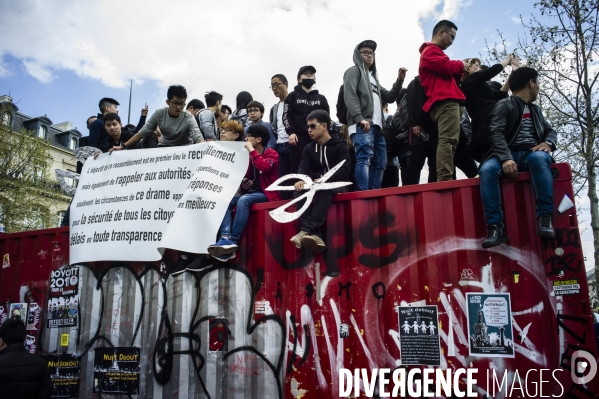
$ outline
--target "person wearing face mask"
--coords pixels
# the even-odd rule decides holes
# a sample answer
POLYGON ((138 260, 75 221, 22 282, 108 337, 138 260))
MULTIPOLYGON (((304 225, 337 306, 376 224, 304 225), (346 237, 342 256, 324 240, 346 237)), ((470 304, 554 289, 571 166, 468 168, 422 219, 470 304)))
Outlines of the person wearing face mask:
POLYGON ((298 84, 290 94, 285 99, 282 119, 285 127, 285 130, 289 137, 288 141, 291 147, 292 159, 290 173, 297 173, 301 159, 302 151, 311 141, 306 125, 306 118, 312 111, 320 109, 329 113, 330 109, 327 99, 322 95, 313 87, 316 82, 315 77, 316 69, 312 66, 308 65, 300 68, 297 75, 298 84))
POLYGON ((343 81, 344 99, 347 110, 348 132, 353 143, 356 155, 355 184, 356 189, 361 191, 373 189, 380 189, 385 169, 387 165, 387 150, 383 130, 387 125, 384 116, 382 102, 390 103, 395 102, 401 90, 407 69, 403 68, 399 69, 397 78, 391 90, 387 90, 380 85, 376 68, 375 55, 377 43, 372 40, 364 40, 355 47, 353 57, 354 65, 346 70, 343 81))

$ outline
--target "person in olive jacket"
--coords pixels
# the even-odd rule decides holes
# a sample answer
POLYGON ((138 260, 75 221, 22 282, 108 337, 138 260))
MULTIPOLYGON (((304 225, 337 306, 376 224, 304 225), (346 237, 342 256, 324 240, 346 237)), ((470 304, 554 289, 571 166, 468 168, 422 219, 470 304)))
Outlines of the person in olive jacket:
POLYGON ((48 367, 43 359, 26 351, 23 343, 25 339, 26 333, 24 321, 16 319, 7 319, 0 327, 0 397, 7 399, 15 398, 24 399, 50 399, 52 386, 48 367))

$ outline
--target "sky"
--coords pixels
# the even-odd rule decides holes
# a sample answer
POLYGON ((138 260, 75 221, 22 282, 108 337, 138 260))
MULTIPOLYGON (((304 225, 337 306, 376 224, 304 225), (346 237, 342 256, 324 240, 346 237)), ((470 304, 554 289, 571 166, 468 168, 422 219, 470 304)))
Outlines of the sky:
MULTIPOLYGON (((497 0, 433 0, 403 1, 371 0, 367 2, 352 0, 232 0, 221 2, 186 0, 167 1, 161 0, 59 0, 51 2, 40 0, 0 0, 0 25, 7 34, 0 43, 0 95, 10 94, 20 111, 32 117, 46 115, 55 123, 70 121, 86 136, 86 118, 97 113, 99 98, 111 97, 120 102, 120 115, 124 122, 128 119, 129 86, 133 79, 130 121, 136 125, 141 110, 147 102, 151 112, 166 105, 166 90, 170 84, 183 84, 187 89, 189 98, 204 99, 205 92, 215 90, 224 95, 223 103, 235 108, 235 96, 241 91, 248 91, 268 109, 277 101, 269 89, 271 76, 282 72, 294 85, 299 67, 312 64, 316 69, 316 86, 327 98, 333 111, 344 71, 351 66, 354 48, 362 40, 369 39, 377 41, 376 59, 380 82, 389 89, 396 79, 399 66, 408 68, 406 84, 417 74, 420 44, 429 40, 433 26, 440 19, 449 18, 458 25, 456 41, 446 52, 453 59, 479 57, 486 53, 485 40, 493 44, 497 39, 497 30, 503 32, 510 50, 515 47, 519 35, 525 33, 518 16, 528 17, 534 10, 532 1, 497 0)), ((593 266, 592 235, 589 226, 588 210, 579 217, 587 269, 593 266)))

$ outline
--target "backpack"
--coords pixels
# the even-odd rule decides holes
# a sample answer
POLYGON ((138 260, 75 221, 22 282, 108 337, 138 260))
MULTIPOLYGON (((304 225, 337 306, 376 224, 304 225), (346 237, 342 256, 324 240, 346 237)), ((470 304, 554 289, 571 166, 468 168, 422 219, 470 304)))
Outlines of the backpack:
MULTIPOLYGON (((339 91, 336 107, 336 115, 339 122, 345 125, 348 125, 347 114, 348 110, 344 100, 344 85, 341 85, 339 91)), ((361 78, 361 74, 360 72, 358 83, 359 84, 361 78)))

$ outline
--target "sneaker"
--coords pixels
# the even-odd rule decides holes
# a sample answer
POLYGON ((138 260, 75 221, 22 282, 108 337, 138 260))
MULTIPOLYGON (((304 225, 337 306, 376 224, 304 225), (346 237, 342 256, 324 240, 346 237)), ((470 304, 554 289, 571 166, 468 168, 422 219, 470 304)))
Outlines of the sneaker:
POLYGON ((326 245, 322 239, 318 235, 314 234, 312 235, 305 235, 301 238, 301 242, 304 247, 313 252, 321 253, 327 249, 326 245))
POLYGON ((552 225, 552 214, 543 214, 538 219, 538 226, 537 235, 541 237, 550 238, 555 237, 555 232, 552 225))
POLYGON ((505 234, 505 229, 495 224, 491 224, 493 225, 488 226, 488 235, 486 239, 482 242, 482 247, 486 249, 505 243, 509 242, 508 238, 505 234))
POLYGON ((300 232, 293 236, 290 240, 296 247, 296 248, 300 249, 302 246, 302 237, 303 237, 308 234, 306 231, 300 231, 300 232))
POLYGON ((184 272, 186 268, 190 262, 188 259, 186 259, 179 257, 175 266, 171 271, 171 275, 176 276, 184 272))
POLYGON ((226 237, 221 237, 218 242, 208 247, 208 251, 212 256, 216 257, 233 253, 239 248, 233 241, 226 237))
POLYGON ((231 253, 219 256, 213 256, 214 259, 219 261, 222 262, 226 262, 236 257, 236 252, 232 252, 234 253, 231 253))
POLYGON ((212 263, 203 255, 201 255, 189 264, 184 269, 178 270, 172 272, 172 276, 175 277, 187 271, 190 272, 199 272, 212 266, 212 263))

